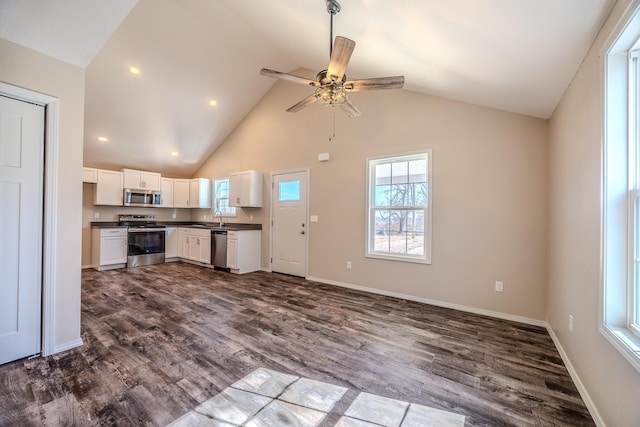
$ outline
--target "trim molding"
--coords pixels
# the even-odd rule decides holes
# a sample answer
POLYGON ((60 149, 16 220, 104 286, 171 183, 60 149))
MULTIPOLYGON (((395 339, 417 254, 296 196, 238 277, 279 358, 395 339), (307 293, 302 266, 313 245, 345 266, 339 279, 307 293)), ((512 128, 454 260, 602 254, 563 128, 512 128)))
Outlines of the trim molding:
POLYGON ((595 404, 591 398, 587 390, 576 371, 571 363, 569 358, 555 333, 549 324, 546 328, 551 337, 578 391, 591 415, 594 421, 598 427, 606 427, 606 425, 599 413, 595 404))
POLYGON ((72 349, 83 345, 83 341, 81 338, 58 346, 53 347, 53 352, 56 353, 72 349))
POLYGON ((547 328, 548 325, 546 321, 519 316, 483 309, 445 302, 391 291, 382 290, 374 288, 357 285, 310 276, 305 279, 322 283, 371 293, 403 299, 446 308, 456 309, 457 310, 481 315, 528 324, 547 328))

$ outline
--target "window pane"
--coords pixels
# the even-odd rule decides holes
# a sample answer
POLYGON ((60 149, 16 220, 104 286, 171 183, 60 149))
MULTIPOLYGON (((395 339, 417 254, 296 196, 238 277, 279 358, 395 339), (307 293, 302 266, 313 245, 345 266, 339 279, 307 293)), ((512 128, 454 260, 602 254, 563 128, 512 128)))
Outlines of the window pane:
POLYGON ((423 159, 419 160, 409 161, 409 182, 411 183, 426 182, 426 160, 423 159))
POLYGON ((389 218, 390 218, 388 210, 378 210, 375 212, 374 227, 374 236, 375 234, 374 249, 376 251, 385 252, 389 252, 389 218))
POLYGON ((396 162, 392 163, 392 184, 402 184, 408 182, 408 162, 403 161, 401 162, 396 162))
POLYGON ((424 255, 424 210, 411 210, 407 212, 407 223, 406 227, 407 243, 407 253, 414 255, 424 255))
POLYGON ((390 162, 385 164, 379 164, 375 166, 375 186, 382 185, 389 185, 391 182, 391 166, 390 162))
POLYGON ((389 206, 391 205, 391 185, 376 185, 375 188, 375 199, 374 204, 376 207, 389 206))
POLYGON ((408 185, 405 184, 401 185, 393 185, 391 191, 391 206, 409 206, 408 201, 407 194, 409 190, 408 185))
POLYGON ((428 201, 427 192, 427 182, 423 183, 419 183, 411 184, 411 187, 413 202, 409 205, 414 206, 427 206, 427 199, 428 201))
POLYGON ((279 201, 300 201, 300 180, 296 180, 294 181, 287 181, 279 183, 279 201))
POLYGON ((406 211, 394 210, 390 212, 390 243, 389 252, 394 253, 406 253, 406 211))

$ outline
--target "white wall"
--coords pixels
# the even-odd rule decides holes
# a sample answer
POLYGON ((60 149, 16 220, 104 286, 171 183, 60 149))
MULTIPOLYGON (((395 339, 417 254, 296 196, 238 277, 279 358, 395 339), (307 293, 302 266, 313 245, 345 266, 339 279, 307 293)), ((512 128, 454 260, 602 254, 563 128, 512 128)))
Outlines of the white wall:
POLYGON ((640 406, 637 401, 640 388, 640 375, 598 332, 601 248, 600 234, 601 226, 601 189, 603 77, 600 54, 605 42, 630 0, 619 0, 551 119, 549 127, 549 273, 548 277, 547 318, 550 325, 586 388, 606 425, 611 426, 640 426, 640 406), (568 329, 568 315, 574 315, 574 330, 572 334, 568 329))
MULTIPOLYGON (((279 81, 195 175, 210 178, 223 177, 234 171, 254 169, 267 173, 302 168, 310 169, 310 214, 319 216, 319 222, 309 224, 309 276, 391 292, 541 321, 545 320, 546 282, 546 203, 547 121, 400 90, 357 93, 351 97, 364 113, 360 118, 348 119, 338 110, 336 117, 336 139, 329 143, 329 109, 314 105, 293 115, 284 110, 311 93, 309 88, 279 81), (367 157, 409 152, 429 148, 433 149, 433 265, 423 265, 365 258, 365 190, 367 157), (328 151, 333 158, 328 162, 319 164, 316 154, 328 151), (504 293, 494 292, 495 280, 504 281, 504 293), (346 270, 347 260, 352 261, 353 269, 346 270)), ((248 214, 263 225, 262 267, 269 268, 269 223, 270 179, 267 174, 264 187, 264 208, 241 210, 238 221, 249 222, 248 214)), ((314 75, 307 70, 298 70, 298 74, 314 75)))
POLYGON ((56 243, 55 258, 55 295, 54 348, 62 349, 80 342, 80 273, 81 251, 81 201, 82 193, 81 180, 83 141, 84 93, 84 70, 4 40, 0 38, 0 81, 55 97, 60 100, 59 130, 58 173, 56 177, 58 187, 56 243))

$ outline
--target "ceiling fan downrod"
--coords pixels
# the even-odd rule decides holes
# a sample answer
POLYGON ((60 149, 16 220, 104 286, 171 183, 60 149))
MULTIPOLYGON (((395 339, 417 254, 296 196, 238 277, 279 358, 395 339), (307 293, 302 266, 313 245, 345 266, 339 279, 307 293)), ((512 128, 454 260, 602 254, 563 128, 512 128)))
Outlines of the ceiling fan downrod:
POLYGON ((326 5, 327 11, 330 15, 330 57, 333 49, 333 16, 340 12, 341 7, 337 0, 326 0, 326 5))

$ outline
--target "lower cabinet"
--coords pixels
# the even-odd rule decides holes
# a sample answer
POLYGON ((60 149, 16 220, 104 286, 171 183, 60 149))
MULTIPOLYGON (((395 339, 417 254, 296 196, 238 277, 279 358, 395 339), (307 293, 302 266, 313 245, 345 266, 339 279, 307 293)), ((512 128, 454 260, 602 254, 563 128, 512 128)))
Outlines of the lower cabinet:
POLYGON ((165 260, 171 261, 178 258, 178 229, 175 227, 167 227, 165 230, 165 260))
POLYGON ((232 273, 241 274, 260 270, 261 259, 261 230, 240 230, 238 231, 228 231, 227 236, 227 266, 232 273))
POLYGON ((211 231, 208 229, 178 228, 178 256, 184 259, 203 263, 210 264, 211 260, 211 231))
POLYGON ((105 270, 125 267, 127 262, 127 228, 122 227, 118 228, 92 228, 92 243, 91 258, 93 268, 97 270, 105 270))

